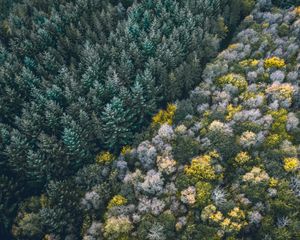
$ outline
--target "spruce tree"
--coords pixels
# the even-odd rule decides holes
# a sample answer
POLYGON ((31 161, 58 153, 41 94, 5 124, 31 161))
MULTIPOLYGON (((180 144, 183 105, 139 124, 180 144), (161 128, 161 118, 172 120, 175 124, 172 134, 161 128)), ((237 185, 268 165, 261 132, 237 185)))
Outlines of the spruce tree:
POLYGON ((125 110, 122 100, 118 97, 114 97, 111 102, 106 105, 102 113, 101 118, 103 124, 102 129, 104 136, 104 141, 107 148, 113 149, 115 146, 118 150, 123 146, 131 142, 132 136, 130 126, 132 120, 132 116, 130 115, 128 110, 125 110))
POLYGON ((134 121, 135 123, 134 128, 139 129, 142 125, 143 121, 149 116, 147 112, 148 106, 144 97, 144 90, 141 84, 137 81, 136 81, 131 89, 132 95, 131 103, 132 107, 131 110, 133 112, 134 116, 134 121))
POLYGON ((83 164, 89 160, 91 155, 90 152, 90 148, 88 140, 88 136, 85 130, 73 120, 68 116, 66 116, 64 120, 65 121, 65 125, 62 136, 62 139, 67 151, 69 157, 71 158, 70 167, 73 170, 78 170, 81 166, 82 168, 83 164))

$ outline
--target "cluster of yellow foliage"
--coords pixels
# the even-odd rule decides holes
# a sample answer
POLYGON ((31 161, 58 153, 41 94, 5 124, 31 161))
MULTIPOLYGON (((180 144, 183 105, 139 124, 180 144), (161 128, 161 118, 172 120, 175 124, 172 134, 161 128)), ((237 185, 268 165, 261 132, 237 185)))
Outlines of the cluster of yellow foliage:
POLYGON ((129 146, 123 146, 121 150, 121 155, 123 155, 123 156, 131 152, 132 148, 129 146))
POLYGON ((270 178, 269 185, 269 187, 273 188, 277 186, 278 186, 279 180, 275 178, 271 177, 273 178, 270 178))
POLYGON ((246 91, 242 94, 241 95, 241 99, 245 101, 251 99, 253 99, 259 96, 262 97, 263 97, 264 101, 265 99, 265 94, 262 92, 256 93, 248 91, 246 91))
POLYGON ((110 209, 117 206, 121 206, 126 204, 127 203, 127 199, 121 195, 117 195, 113 197, 108 204, 108 209, 110 209))
POLYGON ((173 123, 173 118, 175 114, 176 110, 176 105, 174 104, 168 104, 167 109, 165 110, 161 110, 154 116, 152 120, 154 124, 163 124, 168 123, 166 124, 172 125, 173 123))
POLYGON ((247 88, 248 84, 246 80, 242 75, 233 73, 229 73, 229 74, 223 76, 217 79, 217 84, 221 86, 223 86, 229 84, 230 84, 236 87, 241 91, 245 91, 247 88))
POLYGON ((259 64, 259 60, 255 59, 248 59, 244 60, 240 62, 239 63, 240 66, 245 67, 255 67, 259 64))
POLYGON ((267 147, 271 147, 272 148, 278 146, 278 145, 281 141, 281 139, 279 135, 277 134, 271 134, 266 138, 265 143, 267 147))
POLYGON ((112 154, 108 151, 104 151, 102 152, 96 156, 96 163, 101 164, 107 164, 111 163, 114 159, 114 155, 112 154))
POLYGON ((222 213, 220 211, 216 211, 216 212, 211 214, 209 217, 209 219, 215 222, 219 222, 223 220, 223 218, 224 218, 222 213))
POLYGON ((229 216, 233 218, 240 219, 245 219, 245 215, 244 211, 239 208, 240 207, 236 207, 228 213, 229 216))
POLYGON ((222 228, 226 231, 230 232, 235 231, 237 232, 241 230, 242 228, 243 227, 247 225, 247 223, 248 222, 244 221, 246 216, 244 211, 239 208, 240 207, 236 207, 228 213, 229 217, 225 218, 221 224, 222 228), (232 218, 229 218, 230 217, 232 218))
POLYGON ((288 111, 285 109, 278 109, 280 110, 271 111, 267 112, 273 117, 273 123, 271 128, 273 132, 275 132, 283 135, 287 134, 285 133, 286 129, 286 124, 288 117, 288 111))
POLYGON ((300 16, 300 6, 299 6, 294 9, 294 13, 299 16, 300 16))
POLYGON ((238 153, 234 160, 235 160, 235 161, 238 165, 242 165, 249 161, 251 158, 247 152, 242 152, 238 153))
POLYGON ((220 154, 215 150, 211 151, 207 154, 207 155, 211 157, 211 158, 218 159, 220 158, 220 154))
POLYGON ((295 170, 299 169, 300 165, 300 163, 298 159, 299 158, 291 157, 289 158, 285 158, 284 161, 284 167, 285 171, 290 172, 297 171, 295 170))
POLYGON ((267 29, 265 28, 269 28, 270 24, 271 23, 266 22, 262 24, 262 28, 267 29))
POLYGON ((273 118, 273 122, 271 128, 271 133, 267 138, 265 142, 265 144, 269 147, 275 147, 279 144, 284 140, 292 140, 292 136, 287 132, 286 127, 286 123, 288 118, 287 113, 288 115, 288 111, 285 109, 278 109, 280 110, 269 111, 268 114, 270 114, 273 118))
POLYGON ((273 117, 273 122, 271 128, 272 134, 268 137, 266 142, 268 145, 269 146, 275 146, 277 145, 284 140, 292 140, 292 139, 291 135, 287 132, 286 127, 286 125, 288 117, 288 111, 285 109, 278 109, 280 110, 271 111, 267 112, 273 117))
POLYGON ((228 50, 233 50, 237 49, 238 45, 239 44, 233 43, 235 44, 231 44, 228 46, 228 50))
POLYGON ((204 220, 209 220, 216 224, 219 224, 224 231, 229 232, 238 232, 244 227, 248 224, 245 220, 246 216, 245 212, 238 207, 236 207, 229 212, 227 217, 226 217, 219 211, 217 209, 213 204, 206 206, 202 212, 201 217, 204 220))
POLYGON ((227 113, 226 120, 228 121, 232 120, 234 116, 236 113, 241 111, 242 110, 242 106, 238 105, 239 106, 235 107, 231 104, 230 103, 227 107, 227 113))
POLYGON ((223 217, 223 214, 219 211, 218 211, 216 206, 212 204, 211 204, 207 206, 202 210, 201 216, 202 220, 212 220, 214 222, 218 222, 222 221, 223 217))
POLYGON ((285 60, 278 57, 272 57, 265 59, 264 64, 265 68, 269 68, 273 67, 278 68, 282 68, 286 66, 285 61, 285 60))
POLYGON ((186 175, 196 182, 203 180, 214 180, 220 177, 219 175, 218 177, 211 163, 212 162, 212 158, 218 158, 219 156, 218 152, 213 151, 208 154, 201 156, 192 159, 191 164, 190 166, 186 166, 184 170, 186 175))

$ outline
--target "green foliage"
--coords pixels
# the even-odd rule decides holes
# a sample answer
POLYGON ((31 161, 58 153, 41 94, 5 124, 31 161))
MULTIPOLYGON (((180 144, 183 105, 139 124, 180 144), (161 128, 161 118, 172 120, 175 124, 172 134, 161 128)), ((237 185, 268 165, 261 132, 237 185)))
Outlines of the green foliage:
POLYGON ((193 105, 191 101, 188 98, 187 100, 183 100, 178 103, 177 104, 177 108, 176 115, 174 117, 174 122, 177 123, 178 123, 184 120, 187 115, 193 115, 194 111, 193 105))
POLYGON ((166 236, 175 237, 175 219, 174 215, 170 212, 165 212, 160 215, 161 216, 155 217, 151 216, 150 214, 148 215, 143 216, 143 217, 137 231, 138 231, 139 238, 137 239, 143 239, 150 238, 151 234, 155 235, 160 238, 165 240, 166 236), (155 230, 152 226, 156 226, 155 230))
POLYGON ((107 219, 104 229, 104 235, 107 239, 111 240, 116 239, 123 239, 125 240, 129 238, 129 234, 133 227, 128 217, 122 217, 116 218, 112 217, 112 218, 107 219))
POLYGON ((4 231, 10 227, 17 208, 17 200, 19 199, 20 195, 20 190, 16 183, 11 179, 7 177, 2 175, 1 177, 0 175, 0 193, 1 191, 0 198, 0 235, 4 237, 8 237, 4 231))
MULTIPOLYGON (((259 1, 256 10, 245 21, 244 29, 236 35, 236 42, 220 53, 215 61, 207 65, 203 75, 204 82, 191 92, 188 100, 176 102, 177 110, 171 115, 169 109, 161 110, 154 118, 155 122, 164 124, 156 128, 150 127, 126 153, 126 158, 122 153, 112 164, 120 169, 122 183, 120 187, 121 191, 112 199, 103 215, 98 215, 97 221, 101 221, 107 228, 104 232, 107 239, 131 239, 131 238, 156 240, 173 239, 229 239, 299 239, 299 172, 298 145, 299 117, 298 110, 297 65, 293 59, 294 54, 291 46, 298 45, 297 31, 291 31, 291 27, 299 21, 298 9, 285 10, 271 7, 270 1, 259 1), (276 18, 280 24, 287 24, 287 34, 280 35, 276 18), (151 163, 151 167, 146 168, 144 162, 151 163)), ((143 28, 149 29, 148 21, 144 21, 143 28)), ((154 8, 151 1, 146 5, 150 9, 154 8)), ((197 2, 187 1, 191 4, 196 8, 197 2)), ((243 2, 251 6, 255 2, 243 2)))
POLYGON ((241 91, 245 91, 248 85, 246 79, 241 75, 235 74, 231 74, 231 73, 221 77, 217 80, 217 84, 223 86, 229 84, 230 84, 237 88, 241 91))
POLYGON ((300 1, 298 0, 272 0, 272 3, 277 6, 279 7, 286 8, 293 6, 298 6, 300 5, 300 1))
POLYGON ((196 200, 198 205, 201 206, 207 206, 209 203, 212 189, 212 185, 211 184, 206 182, 200 182, 202 181, 196 183, 198 184, 195 185, 196 189, 196 200))
POLYGON ((242 3, 242 14, 245 16, 249 14, 250 14, 250 13, 252 10, 256 2, 255 0, 243 0, 242 3))
POLYGON ((215 180, 219 177, 216 173, 214 168, 212 164, 212 161, 218 158, 218 154, 217 156, 212 156, 209 154, 201 156, 197 157, 196 157, 191 160, 191 165, 185 167, 185 174, 192 179, 193 182, 197 182, 203 180, 207 180, 212 181, 210 180, 215 180))
MULTIPOLYGON (((64 0, 60 1, 54 0, 12 1, 0 0, 0 177, 1 188, 0 207, 1 237, 9 235, 13 216, 19 201, 32 195, 38 195, 47 189, 48 205, 40 207, 40 211, 33 210, 23 211, 15 233, 18 238, 40 238, 45 237, 37 229, 41 228, 47 234, 53 234, 59 238, 72 238, 74 234, 79 236, 84 214, 79 203, 84 191, 93 190, 102 197, 100 202, 105 205, 113 192, 120 189, 116 179, 119 173, 109 174, 113 164, 116 169, 122 168, 125 173, 126 167, 115 160, 105 164, 91 164, 99 153, 107 150, 117 154, 124 145, 130 145, 135 134, 148 126, 157 110, 168 103, 187 96, 188 91, 198 84, 204 65, 216 55, 222 46, 222 41, 232 33, 240 20, 253 6, 252 1, 222 1, 144 0, 140 1, 126 0, 64 0)), ((182 164, 199 153, 199 143, 185 136, 175 139, 174 154, 182 164)), ((192 100, 194 106, 184 111, 193 114, 198 105, 192 100)), ((164 226, 171 235, 172 229, 168 224, 164 226)), ((172 122, 175 110, 171 108, 172 122)), ((168 221, 173 223, 172 217, 168 216, 168 221)), ((180 121, 179 115, 173 122, 180 121)), ((132 229, 129 225, 125 225, 126 229, 132 229)), ((96 216, 102 215, 101 210, 96 216)))
POLYGON ((112 99, 111 103, 107 104, 101 117, 103 124, 102 130, 103 130, 107 147, 111 148, 114 147, 120 150, 122 146, 126 145, 131 142, 131 137, 132 139, 131 133, 129 127, 132 118, 128 110, 125 110, 122 100, 116 97, 112 99))
POLYGON ((289 31, 289 26, 286 24, 285 23, 281 24, 278 28, 278 32, 281 37, 286 36, 288 35, 289 31))
POLYGON ((19 214, 16 219, 13 227, 12 232, 15 238, 18 239, 38 239, 42 237, 43 235, 43 229, 41 221, 41 217, 39 213, 39 208, 40 210, 42 204, 41 200, 37 197, 32 197, 23 202, 19 209, 19 214))
POLYGON ((181 163, 184 164, 192 158, 198 155, 200 149, 199 142, 195 141, 192 137, 186 136, 182 136, 178 135, 174 141, 173 148, 174 154, 174 158, 181 163))

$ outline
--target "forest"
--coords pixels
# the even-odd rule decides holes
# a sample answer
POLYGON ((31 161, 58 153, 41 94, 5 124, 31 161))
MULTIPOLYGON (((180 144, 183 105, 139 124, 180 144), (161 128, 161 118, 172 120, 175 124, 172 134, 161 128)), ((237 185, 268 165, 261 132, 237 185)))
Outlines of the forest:
POLYGON ((300 93, 299 89, 300 71, 300 0, 0 0, 0 239, 7 240, 165 240, 169 239, 190 240, 300 240, 300 93))

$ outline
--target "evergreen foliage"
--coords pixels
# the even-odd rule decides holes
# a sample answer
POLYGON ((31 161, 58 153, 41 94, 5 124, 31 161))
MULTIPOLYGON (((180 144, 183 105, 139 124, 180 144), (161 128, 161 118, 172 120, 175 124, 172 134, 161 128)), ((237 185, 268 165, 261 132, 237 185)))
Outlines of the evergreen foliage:
POLYGON ((299 239, 299 217, 295 208, 299 201, 299 164, 298 154, 299 128, 299 101, 297 81, 299 77, 299 0, 207 0, 201 1, 187 0, 0 0, 0 239, 124 239, 269 239, 299 239), (236 42, 220 53, 233 36, 236 42))
MULTIPOLYGON (((42 226, 47 234, 54 238, 66 237, 89 239, 239 239, 299 239, 299 172, 300 168, 299 153, 299 106, 298 102, 299 54, 298 47, 300 43, 297 37, 300 31, 298 8, 280 9, 260 3, 243 22, 231 45, 219 54, 217 58, 207 65, 202 75, 203 82, 191 92, 189 98, 169 105, 154 116, 148 130, 144 134, 143 140, 130 148, 126 146, 118 157, 109 152, 103 152, 97 156, 96 163, 84 168, 66 185, 66 181, 58 181, 48 186, 47 198, 54 199, 60 194, 62 200, 55 200, 50 211, 49 207, 38 207, 41 212, 48 211, 48 218, 37 223, 35 210, 27 210, 25 219, 16 219, 17 239, 33 233, 37 226, 42 226), (287 34, 280 34, 280 24, 286 24, 290 30, 287 34), (72 205, 81 200, 82 208, 78 212, 74 211, 72 205), (77 214, 75 218, 61 218, 62 214, 69 216, 77 214), (64 186, 65 192, 61 193, 59 186, 64 186), (77 194, 74 186, 74 182, 78 184, 77 194), (50 225, 51 221, 58 225, 50 225)), ((103 116, 108 122, 121 123, 119 116, 126 116, 121 99, 114 97, 112 102, 105 106, 106 112, 112 112, 103 116)), ((119 139, 123 139, 121 133, 119 139)))
MULTIPOLYGON (((1 169, 0 174, 20 183, 18 186, 25 191, 21 196, 38 193, 52 180, 63 179, 73 174, 83 166, 92 162, 97 153, 104 149, 117 152, 125 145, 130 144, 135 133, 139 132, 148 124, 159 106, 184 96, 196 83, 205 63, 215 56, 228 32, 233 31, 237 22, 231 25, 225 15, 231 5, 218 0, 199 2, 195 1, 145 0, 141 1, 89 0, 62 0, 9 1, 1 0, 0 35, 0 75, 1 169)), ((235 13, 237 19, 243 18, 239 8, 235 13)))
POLYGON ((277 6, 285 8, 288 8, 292 6, 298 6, 300 5, 300 1, 298 0, 272 0, 272 3, 277 6))

